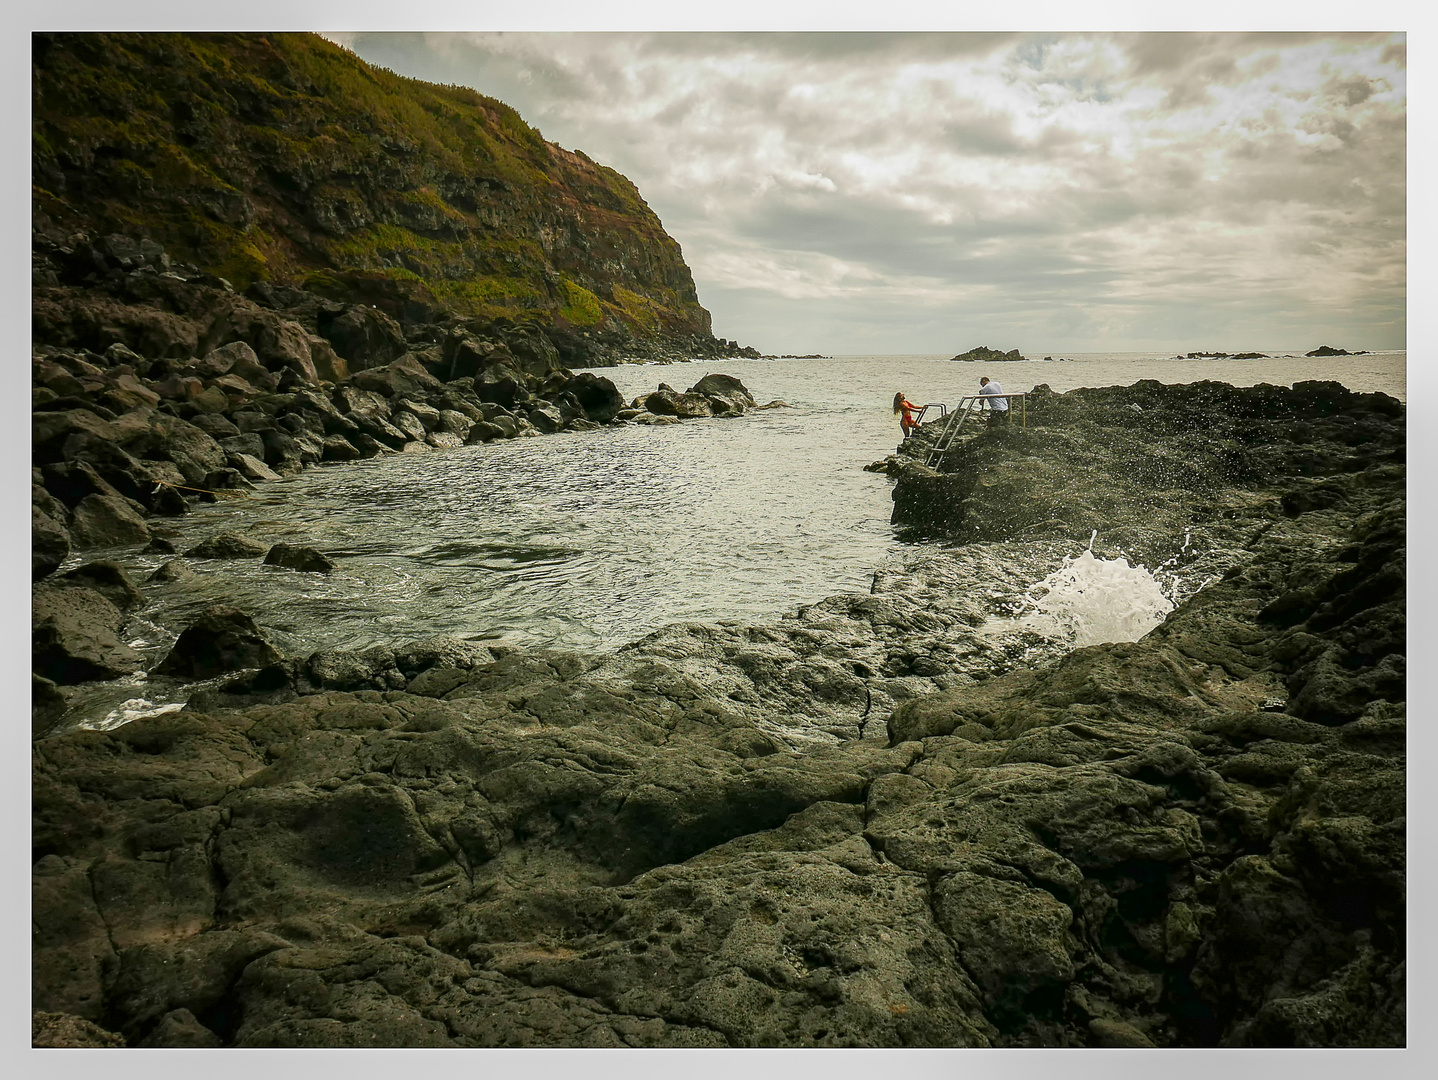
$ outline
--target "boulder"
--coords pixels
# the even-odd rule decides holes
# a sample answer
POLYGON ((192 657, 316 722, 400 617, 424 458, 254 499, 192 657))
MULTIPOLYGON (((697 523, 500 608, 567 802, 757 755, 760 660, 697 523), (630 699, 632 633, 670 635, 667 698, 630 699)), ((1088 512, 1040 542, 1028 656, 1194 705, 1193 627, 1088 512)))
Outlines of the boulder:
POLYGON ((260 457, 242 453, 230 454, 229 460, 232 466, 248 480, 255 481, 271 481, 280 479, 280 475, 266 464, 260 457))
POLYGON ((513 364, 513 357, 505 346, 496 346, 493 342, 481 341, 458 329, 446 338, 442 346, 442 358, 445 366, 440 370, 447 382, 465 378, 475 378, 491 366, 499 364, 513 364))
POLYGON ((735 400, 750 408, 756 407, 757 403, 744 385, 738 378, 723 373, 708 373, 686 392, 687 393, 735 400))
POLYGON ((351 380, 356 387, 377 392, 387 397, 402 396, 424 396, 433 391, 438 391, 442 385, 414 355, 407 354, 390 364, 356 373, 351 380))
POLYGON ((344 358, 351 372, 368 370, 391 363, 408 350, 403 331, 394 319, 369 304, 350 305, 332 317, 321 311, 318 316, 318 328, 338 355, 344 358))
POLYGON ((261 558, 268 553, 269 546, 260 541, 239 534, 226 532, 210 538, 183 553, 189 558, 236 559, 261 558))
POLYGON ((388 400, 380 393, 370 390, 362 389, 352 384, 347 384, 336 389, 333 400, 335 405, 342 413, 367 415, 378 419, 387 420, 392 410, 388 400))
POLYGON ((264 559, 265 564, 280 566, 299 571, 322 573, 328 573, 334 569, 335 565, 332 561, 312 547, 279 543, 275 543, 269 550, 264 559))
POLYGON ((600 424, 609 423, 624 406, 624 399, 612 381, 587 371, 583 371, 563 381, 558 388, 560 392, 572 394, 581 407, 586 418, 600 424))
POLYGON ((54 572, 67 559, 70 549, 70 536, 65 526, 38 508, 32 506, 32 580, 39 580, 54 572))
POLYGON ((128 1046, 123 1036, 100 1027, 91 1021, 74 1014, 35 1010, 32 1013, 32 1048, 92 1049, 97 1048, 122 1048, 128 1046))
POLYGON ((462 440, 467 436, 471 427, 476 422, 474 418, 463 412, 447 408, 439 410, 439 431, 456 435, 462 440))
POLYGON ((41 473, 46 491, 71 511, 87 496, 96 495, 120 497, 120 492, 99 474, 93 466, 84 461, 72 461, 42 466, 41 473))
POLYGON ((182 632, 171 651, 155 670, 160 674, 203 679, 246 668, 262 667, 279 662, 283 656, 250 616, 231 606, 213 605, 204 610, 198 619, 182 632))
POLYGON ((325 436, 321 457, 325 461, 349 461, 358 460, 363 456, 359 450, 343 437, 338 435, 325 436))
POLYGON ((427 433, 424 425, 415 414, 404 409, 400 409, 394 413, 390 420, 390 424, 405 435, 405 441, 422 441, 427 433))
POLYGON ((89 588, 102 595, 122 611, 142 604, 145 598, 119 563, 107 559, 86 563, 55 578, 52 584, 57 586, 89 588))
POLYGON ((83 498, 75 508, 70 526, 71 540, 76 547, 112 547, 145 544, 149 538, 149 530, 141 516, 120 496, 92 494, 83 498))
POLYGON ((202 378, 212 378, 229 373, 241 365, 252 371, 256 366, 263 369, 255 350, 245 341, 234 341, 212 349, 193 369, 202 378))
POLYGON ((554 406, 547 403, 540 403, 526 414, 529 421, 535 428, 545 433, 554 433, 564 428, 564 419, 560 413, 554 406))
POLYGON ((67 707, 67 701, 56 683, 40 675, 32 673, 32 735, 41 735, 57 720, 63 715, 67 707))
POLYGON ((196 577, 195 571, 182 559, 177 558, 169 560, 156 569, 147 579, 148 583, 165 584, 191 581, 196 577))
POLYGON ((32 667, 35 672, 60 685, 119 678, 140 669, 140 657, 117 637, 125 618, 116 606, 92 588, 41 585, 32 591, 32 667))
POLYGON ((406 411, 414 415, 422 424, 425 432, 432 432, 439 429, 441 421, 440 410, 430 405, 401 398, 396 404, 397 409, 406 411))

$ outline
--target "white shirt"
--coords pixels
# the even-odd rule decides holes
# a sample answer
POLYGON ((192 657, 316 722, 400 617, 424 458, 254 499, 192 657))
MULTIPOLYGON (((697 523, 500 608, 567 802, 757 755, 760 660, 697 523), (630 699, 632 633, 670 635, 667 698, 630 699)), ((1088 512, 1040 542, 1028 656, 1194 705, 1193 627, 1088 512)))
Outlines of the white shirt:
POLYGON ((1009 407, 1006 397, 1000 396, 1003 392, 1001 385, 992 380, 980 388, 979 395, 994 398, 989 404, 994 412, 1007 411, 1009 407))

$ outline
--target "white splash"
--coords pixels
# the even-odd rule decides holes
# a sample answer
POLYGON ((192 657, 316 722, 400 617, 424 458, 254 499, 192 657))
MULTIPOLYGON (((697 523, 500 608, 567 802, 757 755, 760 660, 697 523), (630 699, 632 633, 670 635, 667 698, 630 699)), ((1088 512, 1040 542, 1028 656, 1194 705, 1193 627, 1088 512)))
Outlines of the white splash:
POLYGON ((157 705, 150 701, 142 698, 133 698, 127 700, 111 711, 101 720, 87 721, 76 725, 81 729, 88 730, 109 731, 135 720, 161 715, 181 710, 184 706, 184 702, 157 705))
POLYGON ((1063 566, 1030 590, 1034 611, 1031 621, 1051 620, 1078 646, 1110 642, 1135 641, 1160 624, 1174 605, 1144 566, 1131 564, 1124 558, 1106 559, 1095 557, 1091 548, 1074 557, 1066 559, 1063 566))

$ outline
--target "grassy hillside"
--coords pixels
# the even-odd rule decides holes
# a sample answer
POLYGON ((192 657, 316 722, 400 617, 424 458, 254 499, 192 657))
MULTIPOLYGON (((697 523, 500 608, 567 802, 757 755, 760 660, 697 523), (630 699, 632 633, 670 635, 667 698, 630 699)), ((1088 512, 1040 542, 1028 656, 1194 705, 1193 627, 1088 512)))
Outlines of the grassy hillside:
POLYGON ((481 318, 510 317, 579 328, 623 325, 638 333, 710 333, 710 323, 679 249, 631 182, 615 171, 547 142, 509 106, 469 89, 397 77, 312 34, 38 34, 33 37, 33 194, 36 217, 67 229, 149 236, 174 256, 226 277, 241 288, 258 279, 305 288, 338 298, 385 298, 481 318))

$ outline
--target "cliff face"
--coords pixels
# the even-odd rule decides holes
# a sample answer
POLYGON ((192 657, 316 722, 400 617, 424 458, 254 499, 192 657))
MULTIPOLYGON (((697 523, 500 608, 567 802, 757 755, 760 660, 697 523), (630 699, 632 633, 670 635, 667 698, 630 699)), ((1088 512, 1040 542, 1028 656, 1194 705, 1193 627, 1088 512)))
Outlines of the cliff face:
POLYGON ((59 237, 78 231, 148 238, 170 254, 244 288, 256 282, 298 287, 334 300, 370 303, 406 321, 429 321, 445 315, 538 323, 558 331, 709 337, 711 325, 678 247, 631 182, 613 170, 547 142, 510 107, 467 88, 427 84, 378 69, 313 34, 35 34, 32 40, 33 206, 37 230, 59 237))

